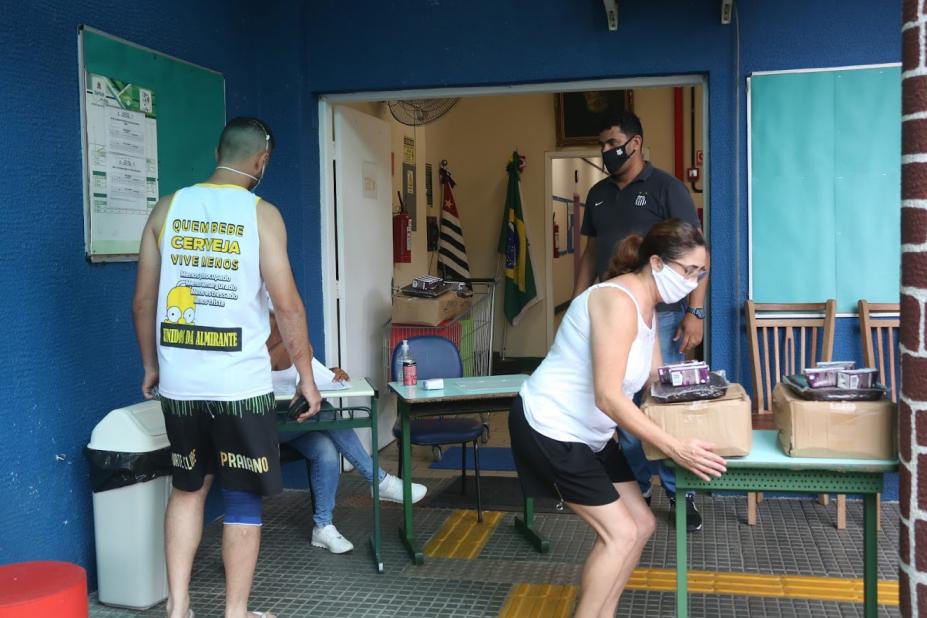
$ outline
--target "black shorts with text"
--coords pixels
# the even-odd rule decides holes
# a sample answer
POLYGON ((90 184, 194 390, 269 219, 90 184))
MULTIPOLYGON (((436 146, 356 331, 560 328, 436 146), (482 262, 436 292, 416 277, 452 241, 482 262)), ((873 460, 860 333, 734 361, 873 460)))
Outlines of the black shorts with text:
POLYGON ((186 491, 197 491, 203 486, 205 475, 216 474, 222 489, 245 491, 265 496, 275 495, 283 491, 276 420, 275 398, 272 393, 236 401, 184 401, 160 398, 170 445, 173 473, 173 487, 186 491))

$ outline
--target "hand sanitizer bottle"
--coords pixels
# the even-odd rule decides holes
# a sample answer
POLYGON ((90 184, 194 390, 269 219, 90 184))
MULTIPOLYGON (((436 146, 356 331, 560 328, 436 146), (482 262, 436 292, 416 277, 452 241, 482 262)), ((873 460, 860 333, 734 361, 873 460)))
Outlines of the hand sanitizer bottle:
POLYGON ((400 356, 402 364, 402 381, 404 386, 413 386, 417 385, 417 367, 408 345, 408 341, 404 339, 400 356))
POLYGON ((403 368, 403 362, 410 354, 408 343, 408 340, 404 339, 401 343, 399 351, 396 355, 395 359, 393 363, 391 380, 401 383, 404 383, 403 368))

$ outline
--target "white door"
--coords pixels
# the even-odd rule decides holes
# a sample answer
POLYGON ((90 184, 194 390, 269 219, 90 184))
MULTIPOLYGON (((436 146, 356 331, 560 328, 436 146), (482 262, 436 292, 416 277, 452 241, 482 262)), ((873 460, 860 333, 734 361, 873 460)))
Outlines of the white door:
MULTIPOLYGON (((368 377, 381 394, 385 394, 384 324, 389 320, 391 311, 391 284, 393 273, 391 216, 390 125, 383 120, 344 106, 334 106, 335 191, 338 294, 338 347, 340 365, 353 377, 368 377)), ((386 404, 392 397, 381 396, 379 411, 379 449, 393 441, 391 429, 395 421, 395 406, 386 404)), ((369 430, 357 430, 362 442, 369 448, 369 430)))

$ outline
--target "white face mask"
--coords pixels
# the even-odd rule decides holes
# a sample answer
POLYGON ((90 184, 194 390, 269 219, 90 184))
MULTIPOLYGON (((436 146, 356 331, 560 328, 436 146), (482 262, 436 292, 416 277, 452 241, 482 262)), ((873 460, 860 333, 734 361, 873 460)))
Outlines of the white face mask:
POLYGON ((250 189, 253 193, 255 191, 262 181, 265 174, 266 168, 266 163, 262 166, 261 175, 257 180, 256 184, 250 189))
MULTIPOLYGON (((262 166, 261 172, 261 176, 257 177, 237 169, 225 166, 217 166, 217 169, 221 169, 233 172, 253 179, 256 183, 249 190, 253 192, 260 185, 266 170, 266 159, 265 162, 262 166)), ((262 124, 261 129, 264 130, 265 138, 265 152, 269 152, 269 146, 270 136, 262 124)))
POLYGON ((664 303, 669 304, 676 303, 689 295, 698 285, 698 281, 694 280, 689 280, 668 265, 664 263, 662 269, 658 271, 652 268, 652 273, 660 296, 664 303))
POLYGON ((256 181, 254 186, 249 190, 254 191, 260 183, 262 179, 266 168, 266 163, 262 168, 261 177, 256 177, 240 170, 225 166, 217 166, 216 170, 217 169, 221 169, 233 172, 250 178, 256 181))

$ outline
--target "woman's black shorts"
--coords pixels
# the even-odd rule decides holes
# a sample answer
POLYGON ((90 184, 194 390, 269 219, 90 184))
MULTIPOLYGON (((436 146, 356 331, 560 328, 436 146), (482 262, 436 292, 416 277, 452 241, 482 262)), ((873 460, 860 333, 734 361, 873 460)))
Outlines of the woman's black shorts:
POLYGON ((620 497, 613 483, 634 481, 635 477, 618 443, 611 439, 603 450, 597 453, 584 443, 558 441, 545 436, 533 429, 526 421, 522 398, 517 396, 511 408, 508 421, 514 458, 524 495, 537 498, 548 497, 586 506, 597 506, 612 503, 620 497))

